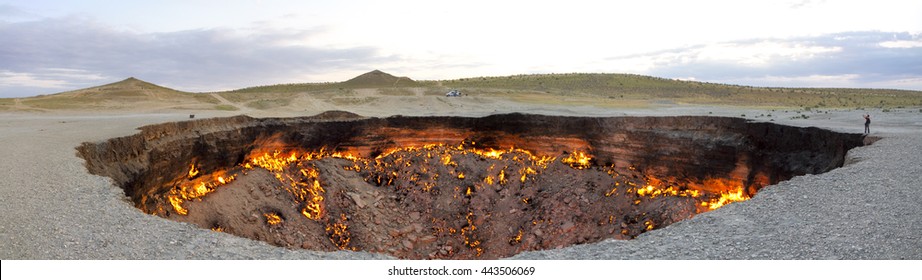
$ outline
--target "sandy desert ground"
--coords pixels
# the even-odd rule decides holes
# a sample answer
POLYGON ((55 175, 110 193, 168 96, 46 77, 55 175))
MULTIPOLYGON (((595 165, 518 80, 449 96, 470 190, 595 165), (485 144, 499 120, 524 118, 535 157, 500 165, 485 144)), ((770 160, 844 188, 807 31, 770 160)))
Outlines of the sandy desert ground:
POLYGON ((780 109, 692 106, 665 104, 656 107, 622 109, 587 105, 569 106, 471 98, 405 97, 392 102, 352 105, 321 102, 299 105, 304 110, 265 110, 245 109, 238 111, 146 110, 0 112, 0 199, 0 259, 376 259, 390 257, 358 252, 318 252, 285 249, 144 214, 125 199, 123 192, 106 178, 89 174, 74 149, 79 143, 133 134, 137 127, 149 124, 186 120, 192 112, 199 118, 245 114, 256 117, 313 115, 331 109, 344 110, 367 116, 412 115, 420 116, 439 115, 482 116, 497 113, 517 112, 539 114, 595 116, 684 115, 745 116, 753 121, 778 123, 796 126, 814 126, 842 132, 861 133, 863 126, 862 114, 869 113, 873 116, 872 136, 883 138, 875 144, 850 150, 846 166, 824 174, 803 176, 766 188, 751 200, 727 206, 643 235, 632 241, 612 240, 545 251, 523 253, 512 258, 538 259, 922 259, 922 163, 922 112, 917 108, 884 111, 828 110, 804 112, 780 109))

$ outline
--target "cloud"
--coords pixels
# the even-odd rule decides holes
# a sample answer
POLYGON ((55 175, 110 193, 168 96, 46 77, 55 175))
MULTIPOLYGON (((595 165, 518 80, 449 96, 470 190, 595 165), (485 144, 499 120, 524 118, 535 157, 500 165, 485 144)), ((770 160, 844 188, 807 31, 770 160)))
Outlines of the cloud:
POLYGON ((35 87, 53 89, 58 89, 65 88, 67 82, 63 80, 45 79, 36 76, 30 73, 21 73, 6 71, 2 71, 0 74, 0 84, 7 86, 22 87, 35 87))
MULTIPOLYGON (((285 82, 302 82, 314 75, 346 69, 368 69, 387 60, 400 60, 400 57, 379 56, 376 49, 371 47, 330 48, 313 47, 312 37, 324 30, 288 30, 254 27, 245 30, 229 29, 200 29, 161 33, 141 33, 116 29, 86 18, 66 17, 14 23, 0 21, 0 38, 4 38, 4 43, 0 45, 0 87, 33 88, 28 94, 46 93, 52 89, 78 88, 98 85, 101 80, 113 81, 132 76, 188 91, 206 91, 285 82)), ((4 89, 1 93, 11 94, 4 89)))
POLYGON ((794 9, 798 9, 814 5, 818 5, 825 4, 826 1, 822 0, 818 1, 814 0, 801 0, 797 1, 793 1, 792 3, 789 3, 789 8, 794 9))
POLYGON ((886 48, 922 48, 922 40, 895 40, 893 41, 888 41, 879 43, 880 46, 886 48))
POLYGON ((0 4, 0 20, 15 20, 34 19, 38 17, 37 15, 27 12, 15 6, 7 4, 0 4))
MULTIPOLYGON (((72 16, 52 18, 40 18, 8 5, 0 5, 0 97, 44 94, 99 85, 132 76, 166 86, 188 91, 211 91, 280 83, 335 81, 344 80, 372 69, 378 69, 417 79, 439 79, 501 74, 565 72, 622 72, 702 81, 767 86, 816 86, 883 87, 922 90, 922 42, 919 34, 892 32, 852 32, 788 38, 763 38, 717 42, 624 55, 610 52, 636 51, 639 47, 619 48, 606 41, 579 43, 582 36, 546 37, 548 41, 576 40, 569 44, 543 48, 540 42, 523 41, 536 47, 518 47, 512 39, 493 41, 474 36, 459 41, 470 45, 447 43, 437 37, 420 37, 418 30, 397 35, 425 38, 425 42, 402 39, 388 40, 386 34, 363 41, 335 40, 345 38, 366 38, 348 32, 343 27, 318 25, 302 28, 257 21, 250 25, 233 28, 213 28, 163 32, 143 32, 114 27, 86 17, 72 16), (469 45, 483 46, 473 51, 469 45)), ((655 45, 640 39, 618 39, 616 45, 635 46, 655 45)), ((807 1, 793 4, 809 7, 815 4, 807 1)))
POLYGON ((0 98, 7 97, 22 97, 41 94, 53 93, 73 89, 75 85, 97 85, 107 82, 111 82, 111 79, 98 74, 76 69, 47 68, 34 72, 16 72, 5 70, 0 70, 0 98))
POLYGON ((922 77, 922 54, 919 50, 917 35, 906 33, 880 32, 849 32, 806 37, 779 39, 758 39, 700 45, 648 53, 610 58, 608 63, 637 65, 642 73, 669 78, 682 78, 693 77, 698 80, 728 83, 736 83, 765 86, 819 86, 886 87, 922 90, 915 81, 922 77))

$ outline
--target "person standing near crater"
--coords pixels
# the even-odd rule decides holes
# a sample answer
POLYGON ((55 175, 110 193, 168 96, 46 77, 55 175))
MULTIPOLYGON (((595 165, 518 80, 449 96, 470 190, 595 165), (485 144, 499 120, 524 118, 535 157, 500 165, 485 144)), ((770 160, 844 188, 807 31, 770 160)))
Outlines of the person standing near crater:
POLYGON ((869 134, 869 128, 871 120, 870 119, 870 115, 868 114, 863 115, 863 116, 865 120, 864 128, 864 132, 865 134, 869 134))

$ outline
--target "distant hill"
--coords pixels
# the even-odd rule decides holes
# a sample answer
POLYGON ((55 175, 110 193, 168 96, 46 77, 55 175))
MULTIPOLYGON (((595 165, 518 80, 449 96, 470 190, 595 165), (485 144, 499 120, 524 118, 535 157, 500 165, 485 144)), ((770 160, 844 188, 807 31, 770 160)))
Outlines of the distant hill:
POLYGON ((216 105, 219 101, 206 94, 184 92, 161 86, 131 77, 124 80, 99 86, 49 95, 26 98, 22 99, 23 104, 30 107, 41 109, 91 108, 96 107, 116 108, 125 107, 137 107, 141 102, 151 107, 156 106, 169 106, 173 104, 178 107, 200 105, 204 103, 216 105))
POLYGON ((373 71, 363 74, 339 84, 348 87, 367 87, 371 88, 390 87, 409 87, 418 86, 420 84, 407 77, 397 77, 379 70, 373 70, 373 71))
POLYGON ((52 95, 58 97, 91 98, 122 99, 147 99, 151 98, 156 99, 169 99, 174 98, 178 95, 185 95, 186 93, 176 90, 151 83, 131 77, 124 80, 100 86, 60 93, 52 95))
MULTIPOLYGON (((397 104, 405 104, 409 98, 430 97, 435 99, 419 99, 425 101, 445 102, 438 100, 450 89, 459 89, 465 95, 479 98, 476 102, 492 102, 491 97, 526 103, 565 105, 622 106, 647 106, 651 104, 693 104, 799 108, 807 110, 814 108, 901 108, 922 106, 922 91, 878 89, 838 88, 794 88, 758 87, 677 80, 630 74, 593 73, 542 74, 466 78, 435 81, 416 81, 407 77, 400 77, 375 70, 342 82, 326 83, 302 83, 258 86, 223 92, 207 93, 192 93, 180 91, 132 78, 105 85, 44 96, 13 99, 0 99, 0 110, 93 109, 179 109, 232 110, 247 108, 262 110, 273 108, 297 108, 319 106, 317 100, 347 107, 390 99, 401 99, 397 104), (354 89, 378 89, 369 91, 354 89)), ((476 99, 460 99, 471 102, 476 99)))
POLYGON ((523 94, 530 96, 540 95, 558 98, 562 97, 601 98, 613 102, 621 100, 628 101, 755 106, 817 107, 834 108, 922 106, 922 92, 905 90, 841 88, 785 88, 759 87, 678 80, 631 74, 595 73, 537 74, 490 77, 478 77, 436 81, 417 81, 404 77, 397 77, 377 69, 343 82, 329 83, 300 83, 250 87, 220 94, 230 99, 240 101, 250 101, 255 99, 272 98, 272 94, 285 99, 293 99, 298 93, 314 93, 336 91, 346 91, 357 88, 372 88, 419 87, 432 94, 441 95, 449 89, 460 89, 466 95, 516 96, 521 100, 523 94))
POLYGON ((379 70, 374 70, 342 82, 320 83, 296 83, 249 87, 230 91, 233 93, 290 93, 305 92, 323 90, 366 88, 410 87, 426 86, 424 84, 413 80, 407 77, 398 77, 379 70))
POLYGON ((557 96, 576 96, 631 100, 653 100, 677 103, 759 106, 836 107, 879 107, 922 106, 922 91, 883 89, 837 88, 795 88, 759 87, 678 80, 631 74, 593 73, 569 73, 567 74, 537 74, 491 77, 478 77, 439 81, 445 87, 461 89, 465 92, 489 91, 503 91, 511 93, 541 93, 557 96))

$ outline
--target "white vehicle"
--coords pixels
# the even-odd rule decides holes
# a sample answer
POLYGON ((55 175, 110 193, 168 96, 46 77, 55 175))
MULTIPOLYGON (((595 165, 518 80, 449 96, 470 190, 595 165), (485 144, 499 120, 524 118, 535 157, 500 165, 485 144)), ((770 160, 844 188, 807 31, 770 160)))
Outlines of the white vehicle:
POLYGON ((458 90, 454 89, 446 93, 446 97, 459 97, 461 96, 461 92, 458 90))

